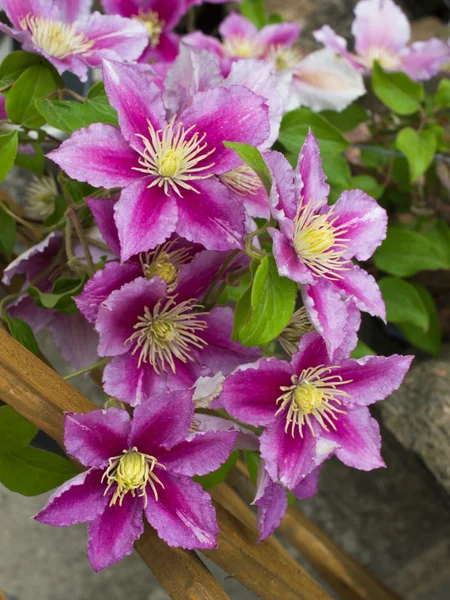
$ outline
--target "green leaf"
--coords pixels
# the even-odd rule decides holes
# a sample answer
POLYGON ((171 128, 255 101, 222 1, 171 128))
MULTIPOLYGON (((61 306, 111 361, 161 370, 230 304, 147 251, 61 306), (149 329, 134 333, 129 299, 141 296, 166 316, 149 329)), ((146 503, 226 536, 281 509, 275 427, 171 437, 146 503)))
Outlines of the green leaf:
POLYGON ((429 327, 426 333, 421 328, 409 323, 399 323, 397 326, 413 345, 430 353, 435 356, 439 356, 441 348, 441 339, 442 337, 439 320, 435 303, 430 293, 423 285, 416 283, 412 283, 419 294, 428 312, 429 320, 429 327))
POLYGON ((57 196, 55 199, 55 206, 53 211, 51 215, 45 220, 44 225, 47 227, 51 227, 59 223, 63 219, 67 206, 67 202, 63 196, 57 196))
POLYGON ((352 177, 349 189, 359 189, 363 191, 369 195, 377 199, 380 198, 383 193, 384 189, 383 185, 379 182, 373 177, 366 174, 363 174, 352 177))
POLYGON ((320 114, 315 113, 307 108, 299 108, 285 114, 282 120, 280 129, 279 140, 289 151, 298 154, 310 128, 317 139, 321 152, 325 155, 335 155, 340 153, 348 147, 349 143, 342 135, 339 130, 320 114))
POLYGON ((437 91, 434 98, 436 105, 443 108, 450 108, 450 79, 442 79, 439 84, 437 91))
POLYGON ((6 111, 9 117, 13 122, 21 124, 25 127, 32 129, 37 129, 44 125, 46 121, 38 111, 35 105, 35 101, 46 96, 57 89, 57 83, 53 73, 48 67, 39 64, 27 68, 20 76, 8 93, 6 99, 6 111))
POLYGON ((28 421, 9 406, 2 406, 0 409, 0 451, 27 446, 31 442, 38 432, 38 428, 28 421))
POLYGON ((11 261, 16 239, 16 221, 0 207, 0 253, 9 261, 11 261))
POLYGON ((87 98, 83 104, 76 101, 64 101, 53 98, 49 99, 44 98, 36 102, 36 107, 47 122, 55 128, 70 134, 77 130, 87 127, 92 124, 98 122, 115 125, 118 126, 117 114, 115 110, 109 103, 106 94, 101 93, 98 88, 93 95, 87 98))
POLYGON ((54 309, 67 314, 79 312, 73 299, 73 297, 81 293, 85 283, 84 279, 59 278, 54 285, 51 293, 46 293, 42 292, 37 288, 33 286, 29 286, 27 290, 29 294, 33 297, 38 307, 49 309, 54 309))
POLYGON ((398 134, 396 140, 396 147, 406 156, 409 165, 411 182, 415 181, 426 171, 433 160, 436 151, 437 141, 435 134, 431 131, 426 129, 417 133, 413 128, 408 127, 401 130, 398 134))
POLYGON ((413 114, 419 110, 421 101, 424 99, 424 89, 422 85, 411 80, 405 73, 395 72, 386 72, 375 62, 372 72, 372 86, 375 93, 382 102, 392 110, 398 114, 403 115, 409 115, 413 114))
POLYGON ((31 144, 34 150, 34 154, 30 154, 18 152, 15 161, 15 165, 33 172, 39 176, 42 176, 44 171, 44 156, 43 151, 40 145, 36 143, 31 144))
POLYGON ((252 146, 243 143, 235 142, 224 142, 225 147, 234 150, 242 160, 245 163, 252 168, 252 169, 257 175, 264 186, 267 193, 269 195, 271 190, 272 180, 269 170, 259 150, 252 146))
POLYGON ((353 130, 360 124, 369 120, 369 114, 364 108, 357 104, 352 104, 340 112, 329 110, 322 111, 320 114, 338 129, 342 132, 347 132, 353 130))
POLYGON ((17 152, 18 142, 18 131, 12 131, 7 134, 0 135, 0 182, 4 180, 14 164, 17 152))
POLYGON ((65 187, 66 191, 75 203, 79 203, 83 202, 85 198, 94 192, 96 188, 93 187, 86 183, 69 180, 65 187))
POLYGON ((422 234, 433 243, 438 254, 450 265, 450 229, 446 222, 441 219, 436 219, 422 234))
POLYGON ((267 22, 267 24, 279 24, 284 22, 283 16, 277 13, 273 13, 269 15, 267 22))
POLYGON ((238 304, 235 314, 235 330, 233 334, 244 346, 256 346, 268 343, 279 335, 287 325, 294 311, 297 288, 294 282, 279 275, 275 261, 272 256, 265 256, 259 265, 254 276, 251 289, 247 290, 238 304))
POLYGON ((352 350, 351 357, 355 359, 359 359, 364 357, 368 355, 376 355, 376 352, 371 348, 363 342, 359 339, 356 347, 353 351, 352 350))
POLYGON ((225 480, 226 477, 231 470, 234 466, 239 456, 239 451, 233 451, 230 455, 226 462, 217 470, 213 472, 203 476, 197 476, 193 478, 196 482, 200 483, 205 490, 211 488, 225 480))
POLYGON ((4 87, 15 82, 28 67, 39 64, 45 64, 46 60, 42 57, 36 54, 32 54, 21 51, 18 51, 8 54, 1 64, 0 67, 0 87, 4 87))
POLYGON ((21 448, 10 448, 0 451, 0 480, 8 489, 26 496, 39 495, 60 485, 77 474, 75 467, 66 459, 58 455, 42 450, 26 446, 21 448))
POLYGON ((450 268, 450 262, 440 255, 436 245, 424 235, 414 231, 398 227, 389 227, 387 237, 382 244, 376 251, 373 258, 378 268, 387 273, 399 277, 409 277, 422 270, 431 270, 446 269, 450 268))
POLYGON ((31 352, 37 356, 40 354, 38 344, 31 328, 27 323, 20 319, 16 318, 12 318, 6 315, 7 324, 12 337, 15 339, 31 352))
POLYGON ((350 167, 346 158, 342 155, 337 155, 333 156, 323 156, 323 169, 327 177, 327 181, 332 187, 336 186, 343 190, 351 187, 352 180, 350 167))
POLYGON ((240 10, 241 14, 254 23, 254 24, 260 30, 266 23, 266 17, 264 5, 264 0, 243 0, 240 6, 240 10))
POLYGON ((250 477, 254 484, 256 484, 260 460, 260 453, 255 451, 244 451, 245 460, 247 468, 249 472, 250 477))
POLYGON ((397 323, 404 322, 413 324, 424 332, 428 330, 429 326, 429 315, 426 307, 419 293, 413 285, 405 280, 393 277, 386 277, 379 280, 378 283, 386 305, 387 318, 388 322, 397 323))

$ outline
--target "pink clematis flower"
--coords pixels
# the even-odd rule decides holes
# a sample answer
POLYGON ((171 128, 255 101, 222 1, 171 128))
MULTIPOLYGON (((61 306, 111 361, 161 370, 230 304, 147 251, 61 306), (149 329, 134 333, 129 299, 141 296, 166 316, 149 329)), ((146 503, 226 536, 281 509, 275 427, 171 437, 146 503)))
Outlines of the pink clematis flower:
POLYGON ((354 264, 351 259, 367 260, 386 236, 387 222, 386 211, 378 205, 376 201, 360 190, 345 191, 334 206, 328 206, 329 185, 325 183, 326 177, 323 171, 319 149, 314 136, 310 131, 300 152, 298 166, 295 172, 280 153, 271 153, 267 160, 273 176, 273 186, 271 194, 272 212, 279 222, 280 229, 270 228, 269 232, 273 240, 273 252, 280 274, 301 284, 302 298, 309 320, 313 326, 325 339, 331 356, 347 340, 349 319, 348 308, 354 309, 347 301, 352 300, 360 310, 385 319, 385 308, 381 293, 373 277, 354 264))
POLYGON ((364 72, 370 71, 376 60, 384 70, 391 71, 402 71, 408 74, 411 78, 419 81, 429 79, 438 73, 443 64, 450 60, 450 50, 445 43, 435 38, 430 39, 426 42, 417 42, 408 46, 408 42, 411 36, 411 29, 408 19, 399 6, 391 0, 360 0, 354 9, 355 17, 352 26, 352 33, 355 39, 355 54, 347 51, 347 43, 345 39, 337 35, 330 26, 325 25, 314 33, 315 39, 331 50, 343 56, 354 68, 364 72))
POLYGON ((168 239, 174 232, 190 241, 201 244, 211 250, 227 250, 242 247, 245 230, 245 214, 242 206, 216 177, 238 166, 240 161, 236 154, 223 145, 223 141, 238 141, 257 146, 266 140, 270 132, 265 99, 242 86, 221 87, 197 93, 188 108, 168 120, 160 89, 154 84, 154 77, 138 67, 104 60, 104 81, 109 100, 118 112, 120 128, 98 123, 76 132, 49 156, 73 178, 110 189, 114 187, 124 188, 115 209, 115 220, 119 234, 122 260, 154 248, 168 239))
POLYGON ((190 479, 195 475, 204 475, 217 469, 228 459, 237 435, 236 431, 211 432, 192 434, 190 428, 194 415, 191 390, 156 396, 153 402, 136 408, 132 421, 126 411, 115 408, 84 414, 65 413, 65 446, 68 453, 89 469, 65 483, 53 494, 48 503, 35 517, 37 521, 54 526, 67 526, 88 522, 88 557, 95 571, 99 571, 132 553, 134 541, 144 532, 143 515, 167 545, 189 549, 215 549, 218 530, 215 511, 208 493, 190 479))
POLYGON ((388 396, 399 387, 414 357, 393 355, 389 357, 370 356, 359 360, 330 361, 324 341, 317 333, 308 333, 301 340, 298 351, 290 363, 273 358, 262 358, 256 363, 239 367, 224 382, 221 400, 229 413, 243 423, 265 428, 260 438, 261 455, 265 462, 265 467, 272 481, 281 485, 288 490, 293 490, 327 458, 333 453, 346 465, 362 470, 369 470, 385 466, 380 454, 381 440, 378 423, 371 417, 367 406, 388 396))
POLYGON ((21 42, 24 50, 42 55, 50 61, 60 73, 69 70, 76 74, 82 81, 86 81, 89 67, 100 67, 102 58, 108 58, 120 61, 136 61, 148 45, 147 28, 136 20, 123 18, 117 15, 105 16, 97 12, 90 14, 92 0, 60 0, 56 3, 43 0, 0 0, 0 8, 5 11, 14 28, 0 22, 0 30, 21 42))

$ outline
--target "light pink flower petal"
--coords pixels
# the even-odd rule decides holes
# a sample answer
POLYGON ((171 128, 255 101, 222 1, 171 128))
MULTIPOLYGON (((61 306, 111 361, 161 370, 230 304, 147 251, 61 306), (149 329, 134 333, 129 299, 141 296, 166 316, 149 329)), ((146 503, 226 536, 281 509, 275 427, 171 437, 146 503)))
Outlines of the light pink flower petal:
POLYGON ((327 204, 327 202, 330 190, 330 186, 326 183, 326 176, 323 170, 319 147, 316 138, 310 130, 301 149, 297 169, 297 173, 301 182, 300 193, 302 205, 313 204, 316 210, 327 204))
POLYGON ((123 190, 119 200, 115 206, 115 220, 118 230, 121 249, 121 261, 126 261, 132 256, 141 252, 147 252, 168 239, 175 229, 178 217, 177 203, 172 195, 166 195, 163 188, 156 186, 149 188, 152 178, 144 177, 135 181, 123 190))
POLYGON ((258 33, 258 40, 262 42, 266 47, 273 46, 283 46, 290 47, 295 43, 300 35, 301 27, 299 24, 286 22, 286 23, 273 24, 264 26, 258 33))
POLYGON ((401 70, 403 70, 413 79, 417 81, 424 81, 429 79, 438 74, 444 64, 450 62, 450 46, 444 42, 435 38, 425 41, 416 42, 406 49, 401 58, 401 70))
POLYGON ((358 333, 361 323, 361 312, 353 299, 350 299, 345 302, 347 312, 346 335, 343 342, 334 354, 334 360, 337 361, 347 358, 355 348, 358 342, 358 333))
POLYGON ((87 182, 96 187, 104 187, 108 189, 125 186, 136 180, 139 176, 133 168, 139 166, 137 161, 138 157, 137 153, 130 148, 119 130, 111 125, 99 123, 95 123, 84 129, 78 130, 62 143, 59 148, 46 155, 65 171, 70 177, 79 181, 87 182))
POLYGON ((94 468, 79 474, 66 482, 53 493, 45 507, 33 518, 37 521, 54 526, 69 526, 90 521, 102 514, 108 505, 109 497, 104 495, 106 484, 101 482, 104 470, 94 468))
POLYGON ((141 56, 138 62, 141 63, 150 63, 157 74, 164 79, 165 74, 170 65, 176 58, 178 54, 180 44, 179 41, 180 39, 178 35, 174 33, 166 33, 162 32, 158 45, 154 49, 150 44, 141 56))
POLYGON ((314 37, 316 41, 323 44, 326 48, 343 57, 349 62, 352 67, 358 70, 365 70, 356 56, 355 56, 347 50, 347 41, 341 36, 337 35, 333 29, 328 25, 323 25, 321 28, 313 32, 314 37))
POLYGON ((275 413, 277 409, 276 400, 282 395, 281 386, 291 386, 292 369, 289 363, 273 358, 262 358, 258 362, 240 367, 225 379, 220 400, 231 415, 243 422, 256 426, 267 425, 273 422, 275 413))
POLYGON ((373 316, 377 316, 386 322, 386 313, 385 304, 378 285, 373 277, 361 268, 355 265, 351 270, 346 271, 342 271, 342 278, 334 282, 336 287, 340 289, 346 297, 353 298, 356 305, 361 311, 367 312, 373 316))
POLYGON ((222 45, 218 39, 214 37, 206 35, 200 31, 194 31, 196 32, 190 33, 183 37, 183 43, 193 48, 201 50, 205 50, 214 55, 218 58, 224 61, 223 66, 221 62, 221 67, 227 65, 226 73, 222 72, 223 75, 228 75, 231 63, 230 59, 226 59, 222 45))
POLYGON ((344 191, 332 209, 333 218, 337 217, 333 224, 336 227, 342 226, 342 237, 346 239, 345 244, 348 249, 345 258, 356 257, 360 261, 368 260, 386 236, 388 219, 386 211, 371 197, 364 192, 358 189, 349 191, 344 191))
POLYGON ((142 517, 144 499, 138 496, 134 497, 128 492, 121 503, 117 503, 107 508, 104 513, 91 522, 88 527, 88 557, 95 573, 119 561, 133 552, 133 544, 142 534, 144 529, 143 516, 142 517))
POLYGON ((128 448, 127 440, 130 429, 130 418, 127 411, 112 407, 105 410, 96 410, 88 414, 65 413, 64 445, 68 453, 85 466, 103 467, 107 465, 110 458, 122 455, 123 450, 128 448))
POLYGON ((98 335, 94 328, 86 320, 81 314, 68 314, 60 313, 55 311, 55 313, 48 325, 53 341, 60 351, 63 358, 76 370, 90 366, 98 361, 97 349, 98 343, 98 335))
POLYGON ((1 0, 1 8, 6 14, 8 18, 15 27, 21 30, 20 21, 30 13, 40 16, 41 15, 46 16, 48 12, 48 6, 40 0, 1 0))
POLYGON ((293 492, 297 499, 302 500, 308 499, 312 497, 317 493, 318 489, 319 476, 321 470, 321 466, 316 468, 299 483, 293 491, 293 492))
POLYGON ((148 494, 148 504, 145 510, 146 517, 151 526, 155 528, 160 538, 164 540, 169 546, 191 549, 201 548, 212 549, 216 547, 218 530, 215 510, 212 505, 210 495, 202 489, 201 485, 193 482, 190 478, 182 476, 176 476, 159 469, 157 475, 165 487, 157 485, 158 495, 158 502, 152 495, 148 494))
POLYGON ((264 153, 263 157, 268 167, 272 177, 272 185, 269 200, 272 215, 277 219, 282 219, 286 217, 291 220, 295 217, 297 211, 298 201, 296 190, 297 188, 297 177, 295 172, 283 154, 277 151, 272 151, 264 153))
POLYGON ((136 16, 139 11, 139 7, 147 3, 146 1, 142 2, 141 0, 101 0, 101 4, 105 13, 108 14, 118 14, 125 17, 129 17, 136 16))
POLYGON ((386 466, 380 454, 381 446, 381 438, 377 421, 371 417, 369 410, 365 407, 359 406, 347 410, 347 414, 339 414, 338 420, 334 422, 336 430, 330 428, 330 431, 321 430, 321 436, 338 444, 339 446, 335 451, 336 456, 347 466, 366 471, 386 466))
POLYGON ((219 27, 219 32, 222 37, 227 38, 232 36, 247 37, 253 37, 257 35, 257 30, 254 24, 248 19, 234 12, 232 12, 229 16, 224 19, 219 27))
POLYGON ((360 0, 356 5, 354 10, 355 18, 353 22, 351 31, 355 39, 355 44, 356 52, 360 55, 364 55, 371 49, 386 49, 394 51, 401 51, 406 45, 410 38, 411 30, 409 22, 406 16, 398 5, 392 0, 360 0))
POLYGON ((95 219, 102 237, 111 250, 116 256, 120 256, 120 245, 117 228, 114 219, 114 207, 117 201, 117 198, 86 198, 85 200, 91 211, 95 219))
POLYGON ((268 231, 273 240, 273 253, 279 274, 301 284, 314 283, 314 276, 311 272, 299 259, 291 242, 285 234, 273 228, 269 228, 268 231))
POLYGON ((258 473, 258 478, 256 496, 253 502, 258 508, 257 515, 257 520, 260 542, 266 539, 279 527, 287 509, 287 492, 280 486, 272 481, 264 466, 264 460, 261 458, 258 473))
POLYGON ((5 269, 3 274, 2 283, 6 286, 10 285, 14 276, 18 274, 25 274, 27 281, 31 281, 43 271, 48 268, 61 247, 62 239, 60 232, 51 232, 47 237, 21 254, 11 262, 5 269))

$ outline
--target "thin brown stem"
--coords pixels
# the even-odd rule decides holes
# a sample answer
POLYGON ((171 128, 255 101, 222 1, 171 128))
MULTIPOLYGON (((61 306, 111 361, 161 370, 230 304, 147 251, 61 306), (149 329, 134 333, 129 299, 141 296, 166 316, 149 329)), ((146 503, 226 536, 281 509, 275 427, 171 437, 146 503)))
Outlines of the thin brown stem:
POLYGON ((74 227, 83 250, 86 260, 88 269, 88 273, 91 278, 95 273, 95 268, 86 238, 78 216, 71 206, 66 211, 74 227))

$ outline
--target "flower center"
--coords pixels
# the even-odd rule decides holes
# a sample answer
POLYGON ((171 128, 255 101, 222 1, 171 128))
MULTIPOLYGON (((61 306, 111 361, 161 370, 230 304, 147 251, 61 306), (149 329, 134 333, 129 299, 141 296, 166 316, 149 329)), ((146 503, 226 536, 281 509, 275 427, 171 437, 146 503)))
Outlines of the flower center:
POLYGON ((58 192, 56 182, 53 175, 39 177, 34 176, 26 191, 25 198, 25 214, 31 219, 39 221, 43 221, 53 213, 58 192))
POLYGON ((144 137, 140 134, 135 134, 141 138, 144 144, 144 150, 134 149, 140 154, 139 161, 140 167, 133 167, 133 169, 155 177, 148 187, 158 186, 163 188, 165 193, 169 195, 169 185, 179 197, 182 197, 179 187, 199 193, 187 181, 206 179, 213 175, 200 175, 201 172, 212 167, 214 163, 198 167, 197 165, 213 153, 215 149, 205 152, 207 145, 204 141, 206 134, 201 135, 197 132, 189 135, 196 126, 194 125, 185 130, 181 122, 175 123, 175 116, 171 121, 164 129, 156 131, 148 120, 149 138, 144 137))
POLYGON ((282 71, 294 68, 298 63, 301 59, 303 55, 299 50, 292 48, 288 48, 281 45, 272 45, 269 49, 267 56, 268 60, 274 63, 275 67, 278 71, 282 71))
POLYGON ((294 437, 296 427, 303 438, 302 426, 306 423, 315 438, 315 433, 311 419, 314 418, 325 431, 329 431, 329 426, 336 430, 334 421, 338 420, 338 414, 347 414, 342 410, 338 409, 335 405, 342 405, 341 398, 350 397, 345 391, 337 389, 339 385, 350 384, 351 380, 343 381, 341 376, 330 374, 335 367, 325 367, 322 365, 304 370, 298 378, 295 374, 291 380, 293 385, 287 387, 283 386, 279 389, 284 393, 275 401, 282 404, 275 414, 282 414, 287 407, 285 432, 287 433, 290 427, 292 437, 294 437))
POLYGON ((339 237, 345 233, 344 225, 334 226, 337 217, 332 218, 333 207, 328 213, 316 214, 313 203, 300 206, 294 221, 294 247, 298 257, 316 276, 334 280, 342 278, 336 271, 349 269, 348 261, 343 258, 349 248, 344 244, 349 240, 339 237))
POLYGON ((313 327, 307 315, 306 309, 303 305, 301 308, 295 311, 288 324, 279 337, 279 341, 282 347, 286 352, 287 354, 292 355, 297 352, 300 339, 306 333, 313 330, 313 327))
POLYGON ((243 165, 219 176, 220 181, 237 194, 242 196, 249 195, 255 195, 261 186, 261 182, 253 170, 248 165, 243 165))
POLYGON ((46 17, 34 15, 30 13, 20 21, 20 25, 23 30, 28 30, 31 34, 31 39, 32 43, 48 55, 61 60, 73 55, 82 54, 80 55, 88 56, 93 53, 94 40, 89 40, 84 33, 78 33, 75 24, 68 24, 51 19, 46 17))
POLYGON ((208 313, 193 313, 194 309, 203 307, 195 304, 193 299, 176 304, 174 297, 170 297, 163 306, 163 299, 159 300, 151 312, 146 306, 143 315, 138 317, 138 321, 133 327, 136 331, 126 340, 124 344, 136 342, 132 352, 133 356, 139 349, 138 369, 144 363, 149 363, 158 374, 166 370, 167 364, 175 374, 176 369, 174 357, 184 363, 194 360, 191 354, 193 348, 203 348, 207 343, 195 333, 207 329, 207 323, 199 317, 208 313))
POLYGON ((164 21, 159 19, 159 15, 154 11, 150 10, 146 11, 140 8, 138 14, 133 16, 133 18, 139 21, 147 28, 150 46, 154 48, 158 45, 160 41, 160 37, 164 27, 165 23, 164 21))
POLYGON ((160 485, 164 490, 164 486, 154 472, 155 466, 165 470, 164 464, 158 463, 155 457, 139 452, 135 446, 130 450, 123 450, 123 454, 109 459, 109 465, 102 477, 102 483, 105 478, 109 481, 104 494, 105 496, 113 484, 116 483, 117 487, 110 501, 110 506, 115 505, 118 499, 121 507, 125 495, 130 491, 134 498, 136 490, 140 490, 139 496, 144 498, 144 506, 147 506, 147 483, 150 487, 154 495, 156 501, 158 501, 158 494, 155 483, 160 485))
POLYGON ((145 278, 150 279, 157 276, 162 280, 166 282, 168 292, 172 291, 176 288, 178 281, 178 272, 180 267, 192 258, 189 249, 185 248, 181 248, 176 250, 171 250, 174 245, 177 241, 177 238, 157 247, 158 248, 152 252, 140 255, 140 260, 145 278))
POLYGON ((381 65, 380 66, 387 70, 394 70, 400 66, 401 61, 399 55, 394 51, 387 48, 379 47, 370 47, 365 54, 363 58, 365 62, 369 68, 373 67, 374 63, 377 62, 381 65))
POLYGON ((264 53, 264 46, 256 38, 252 38, 236 35, 232 35, 223 41, 223 49, 226 55, 232 58, 236 57, 245 58, 260 58, 264 53))

